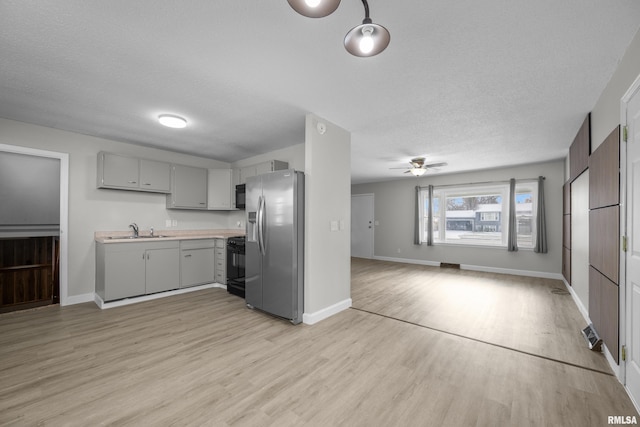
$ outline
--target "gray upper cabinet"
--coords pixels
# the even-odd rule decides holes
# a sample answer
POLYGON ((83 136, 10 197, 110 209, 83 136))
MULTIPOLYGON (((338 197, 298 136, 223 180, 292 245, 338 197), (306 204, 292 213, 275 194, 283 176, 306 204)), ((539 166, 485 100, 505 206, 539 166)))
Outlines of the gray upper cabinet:
POLYGON ((170 180, 171 172, 169 163, 136 158, 110 153, 101 152, 98 154, 97 175, 97 188, 106 188, 149 192, 170 193, 170 180))
POLYGON ((171 167, 169 163, 140 159, 140 188, 145 191, 169 193, 171 189, 171 167))
POLYGON ((167 208, 172 209, 196 209, 207 210, 208 169, 181 165, 171 165, 171 194, 167 195, 167 208))
POLYGON ((137 189, 139 188, 139 162, 137 158, 127 157, 114 154, 102 152, 98 154, 98 188, 137 189))
POLYGON ((248 177, 259 175, 279 170, 283 170, 288 169, 288 162, 281 161, 277 160, 272 160, 270 161, 266 161, 261 163, 243 167, 239 171, 239 175, 238 180, 240 184, 245 184, 248 177))
POLYGON ((234 195, 234 188, 232 184, 232 169, 209 169, 208 174, 208 196, 207 201, 209 210, 229 210, 233 209, 234 195))

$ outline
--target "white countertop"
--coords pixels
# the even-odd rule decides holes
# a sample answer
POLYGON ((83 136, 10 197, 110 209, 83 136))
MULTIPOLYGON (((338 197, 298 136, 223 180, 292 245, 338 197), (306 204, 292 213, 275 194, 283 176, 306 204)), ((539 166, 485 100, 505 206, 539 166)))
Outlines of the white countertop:
POLYGON ((129 242, 152 241, 181 240, 211 239, 218 238, 227 238, 239 236, 245 236, 245 229, 206 229, 202 230, 155 230, 153 235, 161 237, 149 237, 149 230, 142 230, 138 238, 131 238, 133 234, 132 230, 126 231, 96 231, 94 234, 95 241, 101 243, 122 243, 129 242))

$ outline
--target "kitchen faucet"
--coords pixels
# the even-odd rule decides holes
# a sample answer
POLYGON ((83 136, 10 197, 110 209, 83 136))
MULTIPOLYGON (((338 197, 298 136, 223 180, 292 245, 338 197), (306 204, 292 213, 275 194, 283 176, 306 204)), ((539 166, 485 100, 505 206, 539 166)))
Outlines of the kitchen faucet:
POLYGON ((128 226, 131 227, 133 229, 134 233, 134 237, 137 238, 138 238, 139 234, 139 229, 136 223, 133 223, 128 226))

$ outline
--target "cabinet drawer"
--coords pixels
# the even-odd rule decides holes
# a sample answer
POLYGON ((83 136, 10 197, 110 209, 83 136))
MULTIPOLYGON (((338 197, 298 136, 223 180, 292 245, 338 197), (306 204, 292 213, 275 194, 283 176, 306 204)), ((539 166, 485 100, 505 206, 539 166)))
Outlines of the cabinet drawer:
POLYGON ((226 240, 224 239, 215 239, 215 247, 217 248, 226 249, 226 240))
POLYGON ((224 249, 215 248, 215 253, 216 259, 220 259, 225 260, 226 258, 226 250, 224 249))
POLYGON ((221 273, 216 272, 215 277, 215 282, 218 283, 226 285, 227 281, 226 280, 225 274, 221 273))

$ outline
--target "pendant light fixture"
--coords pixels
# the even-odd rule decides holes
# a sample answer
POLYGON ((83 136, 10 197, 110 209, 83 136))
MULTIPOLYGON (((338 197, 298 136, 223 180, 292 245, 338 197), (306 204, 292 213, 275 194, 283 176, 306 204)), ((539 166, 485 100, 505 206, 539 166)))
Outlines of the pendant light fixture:
MULTIPOLYGON (((344 39, 344 44, 347 51, 354 56, 363 57, 375 56, 385 50, 390 41, 390 33, 386 28, 380 25, 373 23, 369 15, 369 8, 367 0, 362 0, 365 11, 365 17, 362 24, 355 27, 348 32, 344 39)), ((291 7, 299 13, 305 16, 315 18, 327 16, 335 11, 340 4, 340 0, 287 0, 291 7)))
POLYGON ((365 10, 365 17, 362 24, 351 29, 345 37, 344 44, 347 51, 354 56, 365 57, 374 56, 384 51, 389 44, 390 40, 390 33, 386 28, 380 25, 373 23, 369 15, 369 8, 366 0, 362 0, 365 10))
POLYGON ((319 18, 327 16, 334 12, 338 7, 340 3, 340 0, 288 0, 288 2, 294 10, 304 16, 312 18, 319 18))

